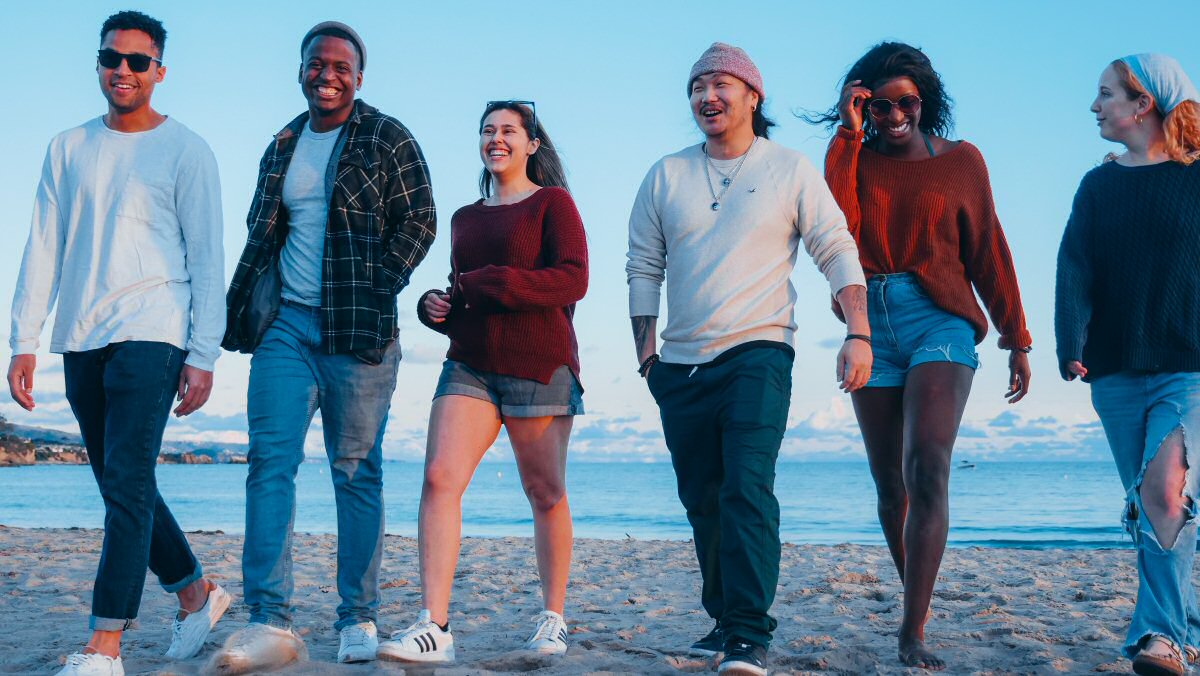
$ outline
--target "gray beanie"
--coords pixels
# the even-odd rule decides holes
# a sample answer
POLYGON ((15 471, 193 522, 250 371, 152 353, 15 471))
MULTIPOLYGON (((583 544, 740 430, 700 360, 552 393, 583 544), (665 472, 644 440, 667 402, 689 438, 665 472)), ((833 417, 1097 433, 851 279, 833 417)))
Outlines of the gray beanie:
POLYGON ((308 44, 315 38, 317 33, 327 29, 335 29, 343 32, 347 35, 356 47, 360 61, 359 66, 360 71, 365 71, 366 53, 365 44, 356 31, 346 24, 336 21, 324 21, 314 26, 307 32, 302 40, 301 47, 301 56, 303 59, 303 53, 308 44))

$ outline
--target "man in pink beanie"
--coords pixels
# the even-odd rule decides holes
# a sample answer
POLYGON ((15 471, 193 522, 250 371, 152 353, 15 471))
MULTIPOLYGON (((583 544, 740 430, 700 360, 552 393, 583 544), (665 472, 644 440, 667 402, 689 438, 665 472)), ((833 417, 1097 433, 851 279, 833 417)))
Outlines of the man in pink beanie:
POLYGON ((680 497, 691 525, 703 581, 702 604, 717 626, 691 647, 694 654, 724 654, 719 673, 766 675, 766 655, 777 621, 769 615, 780 571, 779 506, 773 492, 776 461, 787 423, 796 327, 792 312, 797 292, 789 281, 801 243, 827 280, 846 316, 849 334, 836 359, 842 388, 851 392, 867 382, 872 358, 866 308, 866 289, 856 245, 820 172, 801 154, 767 140, 772 123, 763 112, 764 89, 761 74, 744 50, 718 42, 703 53, 688 75, 688 94, 694 118, 705 141, 660 159, 647 174, 631 212, 627 269, 631 318, 641 373, 659 407, 665 440, 672 457, 680 497), (661 288, 666 278, 669 315, 659 359, 656 334, 661 288))

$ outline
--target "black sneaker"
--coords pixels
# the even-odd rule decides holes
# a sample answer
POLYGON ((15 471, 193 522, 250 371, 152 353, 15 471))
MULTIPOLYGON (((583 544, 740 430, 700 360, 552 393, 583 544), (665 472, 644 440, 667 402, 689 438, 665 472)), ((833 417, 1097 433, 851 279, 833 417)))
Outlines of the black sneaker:
POLYGON ((745 642, 736 638, 730 638, 724 645, 725 656, 718 669, 718 673, 741 676, 764 676, 768 673, 765 665, 767 652, 764 647, 745 642))
POLYGON ((706 635, 691 645, 688 652, 691 655, 709 657, 722 653, 724 644, 723 635, 719 622, 717 622, 713 629, 706 635))

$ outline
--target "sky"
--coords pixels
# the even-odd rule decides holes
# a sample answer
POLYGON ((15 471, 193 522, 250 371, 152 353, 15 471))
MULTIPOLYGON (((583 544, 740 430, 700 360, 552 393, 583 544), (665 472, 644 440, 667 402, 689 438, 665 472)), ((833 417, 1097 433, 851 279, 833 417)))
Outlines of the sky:
MULTIPOLYGON (((1034 346, 1031 394, 1016 406, 1006 405, 1007 353, 997 349, 994 329, 979 348, 981 360, 955 456, 975 460, 1102 459, 1109 457, 1084 384, 1059 380, 1053 344, 1053 286, 1057 247, 1078 181, 1115 146, 1099 138, 1090 106, 1100 72, 1113 58, 1149 50, 1174 55, 1200 83, 1200 3, 1186 0, 1152 17, 1130 2, 886 3, 759 2, 742 4, 702 1, 347 3, 292 1, 115 4, 47 1, 5 7, 15 89, 0 108, 5 160, 0 169, 0 331, 8 343, 10 305, 41 165, 49 138, 106 111, 94 68, 100 25, 114 11, 137 8, 162 20, 168 31, 165 81, 155 89, 154 106, 202 135, 216 154, 221 172, 227 280, 245 244, 245 221, 261 154, 274 133, 306 107, 296 80, 300 38, 316 22, 335 18, 357 28, 368 48, 361 99, 399 119, 415 134, 429 164, 439 216, 439 238, 399 299, 403 359, 385 443, 386 458, 422 459, 430 402, 448 340, 417 323, 414 310, 419 292, 443 285, 448 269, 450 215, 478 197, 478 118, 487 99, 531 99, 563 159, 588 234, 591 275, 588 293, 576 315, 587 415, 576 419, 572 458, 597 461, 666 461, 655 404, 635 370, 624 270, 629 209, 645 172, 660 157, 702 140, 688 109, 685 80, 692 63, 715 40, 744 47, 763 73, 767 112, 780 124, 771 139, 803 152, 821 167, 829 132, 799 120, 795 114, 831 106, 845 70, 873 44, 888 38, 924 48, 955 100, 955 133, 979 147, 989 166, 996 206, 1014 257, 1034 346)), ((789 429, 780 456, 790 460, 826 460, 864 457, 849 398, 836 388, 833 363, 845 329, 829 311, 828 286, 802 251, 796 270, 798 336, 789 429)), ((167 438, 244 443, 248 357, 227 353, 218 361, 213 397, 202 411, 168 425, 167 438)), ((63 392, 61 358, 47 353, 48 321, 35 382, 38 408, 26 414, 5 396, 0 413, 16 423, 75 430, 63 392)), ((308 437, 307 453, 322 455, 319 418, 308 437)), ((512 453, 502 438, 488 458, 503 459, 512 453)))

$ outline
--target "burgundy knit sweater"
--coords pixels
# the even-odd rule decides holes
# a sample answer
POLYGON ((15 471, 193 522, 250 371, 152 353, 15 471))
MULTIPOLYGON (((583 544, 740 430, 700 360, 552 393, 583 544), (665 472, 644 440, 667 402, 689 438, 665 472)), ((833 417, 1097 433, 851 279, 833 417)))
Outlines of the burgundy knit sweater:
POLYGON ((825 176, 859 247, 861 264, 868 278, 874 274, 910 272, 917 278, 922 288, 939 307, 972 323, 979 344, 987 333, 987 321, 974 296, 973 284, 1000 333, 999 346, 1003 350, 1031 345, 1010 252, 995 211, 987 170, 978 148, 965 141, 935 157, 916 161, 897 160, 863 147, 863 134, 839 126, 826 155, 825 176))
POLYGON ((449 336, 451 342, 447 357, 477 370, 549 383, 555 370, 566 364, 578 378, 580 369, 577 342, 572 322, 576 302, 584 296, 588 282, 587 246, 583 224, 570 194, 560 187, 542 188, 519 203, 485 207, 481 200, 458 210, 451 220, 451 310, 445 322, 432 323, 424 310, 424 293, 418 303, 418 317, 427 327, 449 336))

